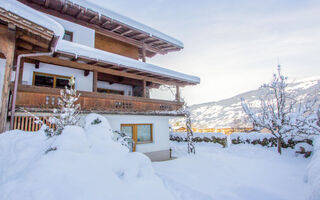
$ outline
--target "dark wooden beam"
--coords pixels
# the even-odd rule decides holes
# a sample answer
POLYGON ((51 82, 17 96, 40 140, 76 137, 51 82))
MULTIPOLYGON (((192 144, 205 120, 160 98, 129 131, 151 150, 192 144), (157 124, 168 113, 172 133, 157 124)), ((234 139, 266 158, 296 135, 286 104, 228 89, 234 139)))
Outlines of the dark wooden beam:
POLYGON ((120 29, 121 27, 122 29, 122 25, 119 25, 114 28, 109 31, 113 32, 120 29))
POLYGON ((97 15, 93 17, 89 20, 89 23, 91 23, 97 19, 98 19, 98 15, 97 15))
POLYGON ((157 42, 159 42, 159 40, 157 39, 156 39, 149 41, 145 41, 146 44, 151 45, 157 42))
POLYGON ((102 22, 104 23, 100 26, 104 27, 106 25, 111 23, 110 20, 106 20, 105 22, 102 22))
POLYGON ((29 43, 23 41, 19 41, 18 43, 17 41, 17 46, 22 47, 24 49, 28 50, 32 50, 33 49, 33 45, 32 45, 29 43))
POLYGON ((99 63, 96 61, 89 61, 91 62, 87 62, 87 64, 91 65, 95 65, 99 63))
POLYGON ((82 15, 84 14, 84 10, 81 9, 77 14, 76 17, 78 20, 81 16, 82 15))
POLYGON ((38 69, 39 69, 40 63, 38 60, 35 64, 35 68, 38 69))
POLYGON ((67 11, 68 7, 68 5, 66 1, 62 7, 61 11, 59 11, 63 14, 67 11))
POLYGON ((48 8, 50 4, 50 0, 45 0, 45 4, 44 4, 46 8, 48 8))
POLYGON ((123 36, 125 36, 125 35, 130 33, 134 31, 132 30, 128 30, 120 34, 123 36))
POLYGON ((21 35, 17 38, 21 38, 19 39, 24 40, 28 42, 29 43, 33 44, 33 45, 41 47, 47 49, 49 48, 49 44, 44 43, 36 39, 26 35, 21 35))
POLYGON ((162 46, 160 49, 164 50, 174 48, 174 46, 170 45, 166 46, 162 46))
POLYGON ((88 76, 90 72, 89 70, 84 70, 84 76, 88 76))

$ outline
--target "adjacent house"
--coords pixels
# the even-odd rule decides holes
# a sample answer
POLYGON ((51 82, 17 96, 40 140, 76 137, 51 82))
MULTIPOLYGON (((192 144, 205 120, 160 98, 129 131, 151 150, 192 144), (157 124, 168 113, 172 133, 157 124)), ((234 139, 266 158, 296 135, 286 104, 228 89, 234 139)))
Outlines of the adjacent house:
POLYGON ((169 36, 150 27, 98 5, 82 0, 21 0, 17 1, 9 0, 0 0, 0 89, 1 103, 0 132, 10 129, 19 129, 29 131, 37 131, 40 125, 33 123, 33 117, 20 110, 22 108, 44 119, 51 114, 53 109, 56 108, 60 89, 66 86, 72 74, 75 78, 75 87, 81 93, 80 102, 83 114, 94 112, 104 115, 109 121, 113 129, 124 131, 132 136, 136 144, 136 151, 143 152, 154 160, 162 160, 169 157, 169 117, 182 115, 178 111, 184 103, 180 101, 180 88, 189 85, 194 85, 200 82, 200 78, 146 63, 146 59, 161 54, 165 54, 183 49, 183 43, 169 36), (175 97, 174 101, 153 99, 150 96, 150 89, 156 90, 163 85, 175 86, 175 97))

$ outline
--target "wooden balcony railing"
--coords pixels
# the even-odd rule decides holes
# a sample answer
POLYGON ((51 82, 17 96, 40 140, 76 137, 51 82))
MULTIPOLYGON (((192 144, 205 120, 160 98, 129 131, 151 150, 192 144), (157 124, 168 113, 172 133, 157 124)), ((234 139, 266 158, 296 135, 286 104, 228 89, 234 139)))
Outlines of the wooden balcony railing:
MULTIPOLYGON (((182 107, 183 103, 179 102, 171 101, 150 99, 141 97, 137 97, 118 95, 107 94, 92 92, 78 91, 81 95, 78 101, 80 103, 82 111, 86 112, 109 113, 122 113, 135 114, 133 113, 142 114, 151 113, 166 114, 177 115, 173 111, 177 111, 182 107)), ((33 110, 44 111, 59 107, 58 106, 58 99, 60 95, 60 89, 33 86, 23 85, 19 85, 18 90, 16 104, 17 109, 20 107, 29 108, 33 110)))

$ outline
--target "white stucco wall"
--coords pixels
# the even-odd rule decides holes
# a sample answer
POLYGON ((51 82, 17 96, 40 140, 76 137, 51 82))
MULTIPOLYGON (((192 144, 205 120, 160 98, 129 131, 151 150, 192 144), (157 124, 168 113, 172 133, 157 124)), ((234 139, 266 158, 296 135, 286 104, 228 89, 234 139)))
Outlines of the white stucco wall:
POLYGON ((64 27, 66 31, 70 31, 73 32, 73 42, 85 45, 90 47, 94 47, 95 35, 95 31, 86 27, 70 22, 50 15, 48 15, 59 23, 64 27))
POLYGON ((24 64, 23 77, 23 81, 22 83, 26 85, 32 85, 33 77, 33 72, 39 72, 58 75, 66 76, 70 76, 74 75, 75 79, 75 81, 76 89, 82 91, 87 91, 92 92, 93 84, 93 74, 91 71, 88 76, 84 76, 84 71, 82 70, 75 69, 71 68, 58 66, 49 64, 41 63, 40 62, 39 69, 35 68, 34 64, 26 63, 24 64))
POLYGON ((124 95, 128 96, 132 96, 132 86, 120 84, 115 83, 110 85, 110 83, 101 81, 98 81, 97 83, 97 87, 100 88, 108 89, 119 90, 124 91, 124 95))
POLYGON ((167 150, 170 148, 169 143, 169 117, 163 116, 154 116, 134 115, 104 115, 108 120, 110 123, 112 129, 116 130, 120 130, 121 124, 131 124, 148 123, 153 124, 153 141, 152 143, 144 144, 137 144, 136 147, 136 151, 145 153, 148 152, 167 150))

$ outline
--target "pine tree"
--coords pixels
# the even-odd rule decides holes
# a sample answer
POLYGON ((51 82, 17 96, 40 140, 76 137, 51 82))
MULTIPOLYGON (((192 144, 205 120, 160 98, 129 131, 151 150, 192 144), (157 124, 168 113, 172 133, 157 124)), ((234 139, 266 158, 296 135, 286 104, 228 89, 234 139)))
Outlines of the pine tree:
POLYGON ((60 91, 60 97, 58 100, 59 109, 55 109, 54 112, 55 116, 50 118, 50 123, 55 124, 56 128, 54 131, 50 130, 47 130, 47 134, 50 136, 57 135, 61 134, 63 129, 67 126, 70 125, 78 125, 80 110, 81 112, 80 104, 76 104, 81 94, 77 94, 77 90, 75 90, 75 81, 74 76, 72 76, 69 81, 69 87, 65 86, 65 89, 60 91))

